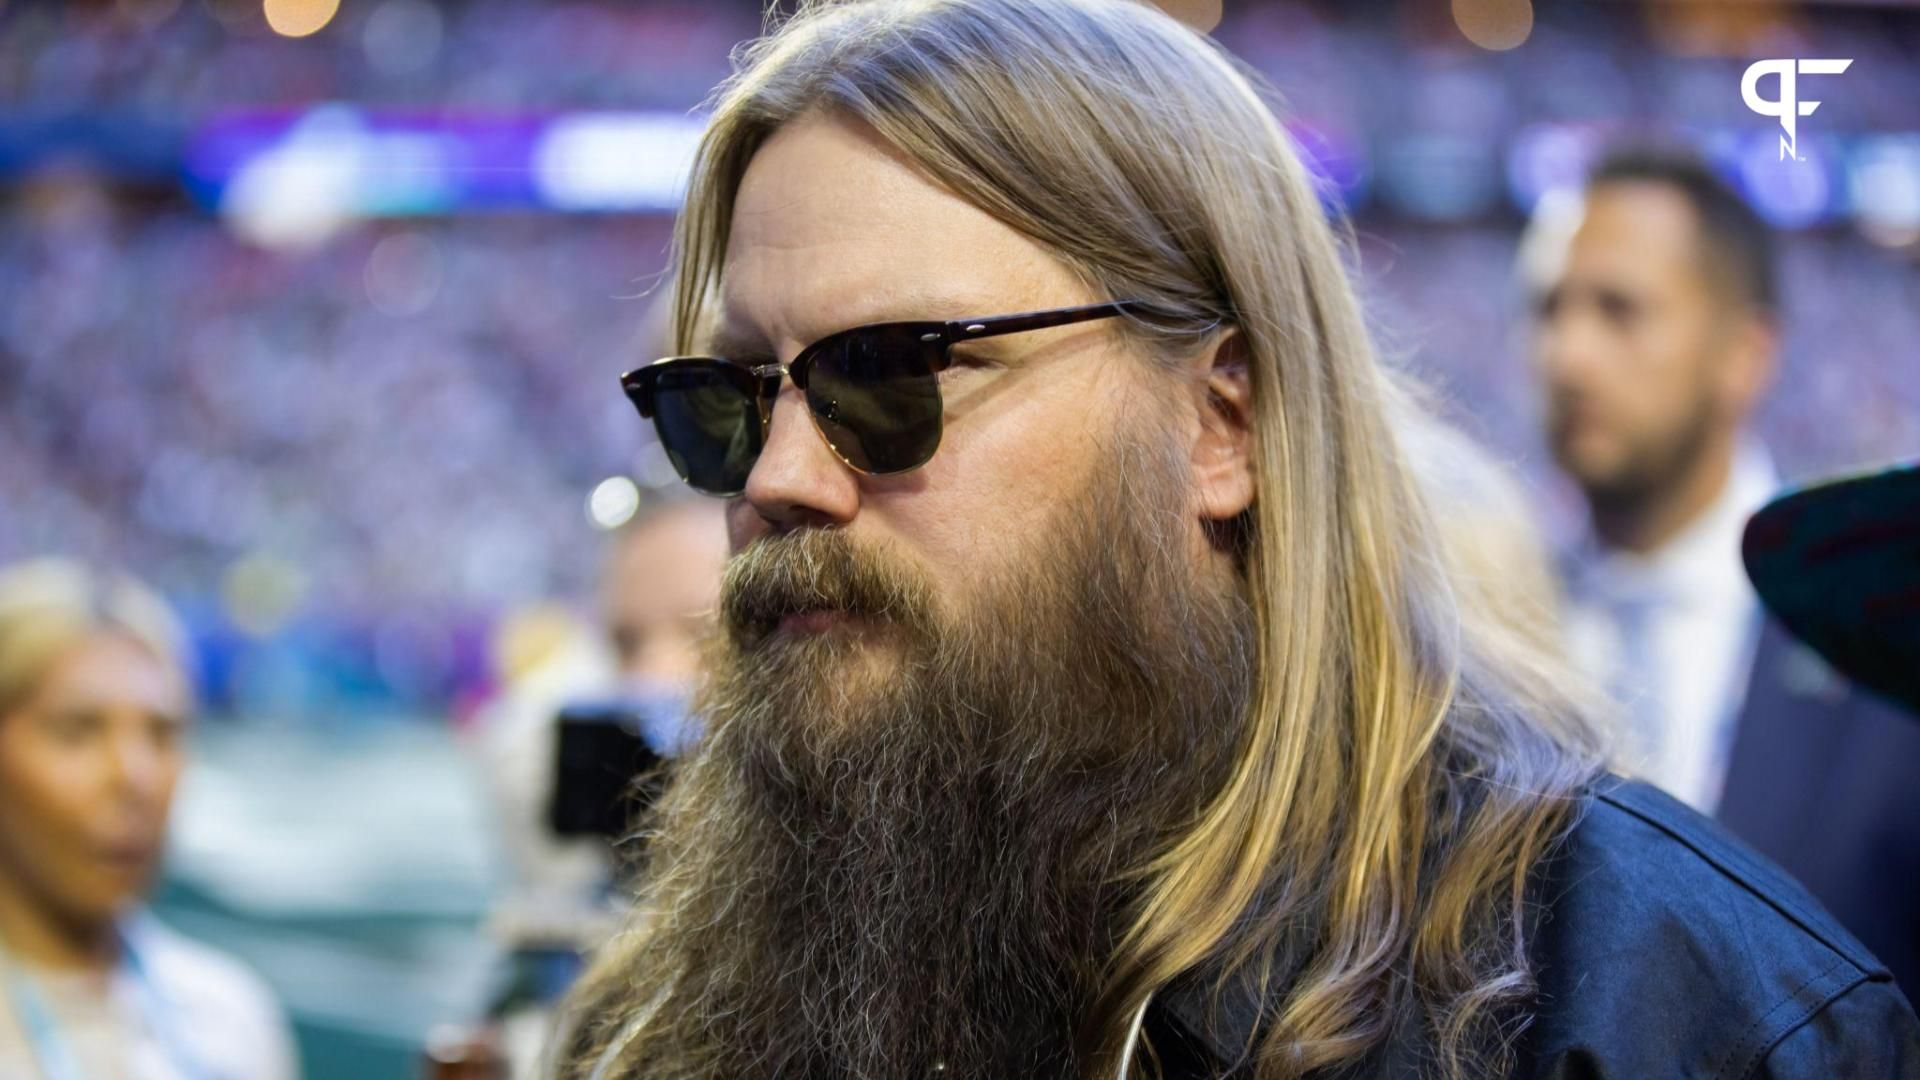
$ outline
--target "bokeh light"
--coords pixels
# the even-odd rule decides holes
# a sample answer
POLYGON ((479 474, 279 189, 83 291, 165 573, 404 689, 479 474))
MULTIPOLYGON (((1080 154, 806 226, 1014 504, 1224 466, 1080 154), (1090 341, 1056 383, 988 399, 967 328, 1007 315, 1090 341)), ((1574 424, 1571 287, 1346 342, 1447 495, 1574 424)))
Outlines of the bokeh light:
POLYGON ((636 483, 626 476, 614 476, 601 481, 593 490, 588 500, 588 514, 591 521, 600 528, 609 530, 617 528, 633 518, 640 505, 642 495, 636 483))
POLYGON ((294 563, 271 554, 256 552, 243 557, 230 568, 223 581, 222 595, 227 616, 235 626, 255 637, 268 637, 280 630, 298 610, 307 593, 309 581, 306 574, 294 563))
POLYGON ((541 668, 590 631, 566 605, 554 603, 538 603, 508 612, 498 621, 489 643, 489 654, 493 675, 504 684, 516 683, 541 668))
POLYGON ((439 293, 443 276, 440 252, 432 237, 417 231, 403 231, 384 237, 374 247, 368 258, 365 273, 365 284, 369 301, 376 309, 393 316, 415 316, 430 308, 439 293))
POLYGON ((1741 186, 1757 213, 1777 228, 1795 229, 1808 227, 1822 220, 1831 204, 1832 180, 1828 172, 1829 165, 1837 160, 1828 143, 1811 137, 1803 137, 1801 152, 1807 160, 1782 162, 1778 156, 1776 132, 1768 131, 1745 141, 1737 157, 1737 172, 1741 186))
POLYGON ((264 0, 264 12, 267 23, 274 32, 287 37, 304 37, 315 33, 327 26, 339 9, 339 0, 264 0))
POLYGON ((1871 242, 1888 247, 1903 247, 1920 243, 1920 137, 1905 138, 1881 138, 1872 140, 1860 151, 1849 181, 1849 200, 1855 207, 1861 232, 1871 242))
POLYGON ((1452 12, 1456 25, 1467 39, 1479 47, 1492 51, 1510 50, 1524 43, 1532 32, 1534 17, 1530 0, 1452 0, 1452 12))

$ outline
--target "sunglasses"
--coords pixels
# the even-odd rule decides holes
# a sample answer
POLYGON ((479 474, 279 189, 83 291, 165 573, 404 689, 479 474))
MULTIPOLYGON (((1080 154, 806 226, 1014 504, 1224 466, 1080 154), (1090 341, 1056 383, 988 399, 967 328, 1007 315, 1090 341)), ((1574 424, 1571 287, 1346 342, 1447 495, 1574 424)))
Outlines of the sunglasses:
POLYGON ((824 441, 845 464, 861 473, 879 475, 911 471, 929 462, 941 439, 943 410, 938 375, 952 364, 951 347, 963 342, 1113 317, 1146 309, 1137 301, 1110 302, 975 319, 878 323, 842 331, 807 346, 791 363, 748 365, 714 356, 673 357, 657 361, 621 376, 622 389, 643 417, 653 421, 661 445, 678 474, 694 489, 716 496, 739 495, 764 446, 783 376, 804 393, 809 412, 824 441))

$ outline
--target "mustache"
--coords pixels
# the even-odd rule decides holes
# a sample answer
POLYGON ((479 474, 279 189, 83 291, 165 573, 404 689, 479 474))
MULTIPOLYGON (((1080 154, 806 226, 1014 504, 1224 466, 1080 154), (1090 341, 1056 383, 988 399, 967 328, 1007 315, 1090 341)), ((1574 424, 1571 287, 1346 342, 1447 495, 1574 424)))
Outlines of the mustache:
POLYGON ((834 611, 888 621, 925 634, 934 627, 933 590, 922 575, 881 551, 864 549, 841 531, 815 528, 759 538, 735 556, 727 566, 721 587, 720 612, 723 629, 738 646, 754 647, 772 633, 786 616, 815 611, 834 611))

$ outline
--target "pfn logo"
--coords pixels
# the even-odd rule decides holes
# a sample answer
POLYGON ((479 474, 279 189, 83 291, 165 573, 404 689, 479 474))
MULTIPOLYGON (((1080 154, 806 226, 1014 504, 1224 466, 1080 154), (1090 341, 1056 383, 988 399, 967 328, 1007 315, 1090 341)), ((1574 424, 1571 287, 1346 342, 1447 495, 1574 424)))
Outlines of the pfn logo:
POLYGON ((1798 117, 1812 115, 1821 102, 1811 100, 1799 100, 1796 93, 1796 75, 1837 75, 1846 71, 1852 59, 1810 59, 1806 60, 1772 59, 1755 62, 1746 69, 1741 84, 1742 97, 1747 107, 1758 114, 1778 118, 1785 133, 1780 142, 1780 160, 1800 160, 1796 148, 1796 125, 1798 117), (1767 75, 1777 75, 1779 83, 1779 97, 1774 100, 1763 99, 1758 93, 1758 80, 1767 75))

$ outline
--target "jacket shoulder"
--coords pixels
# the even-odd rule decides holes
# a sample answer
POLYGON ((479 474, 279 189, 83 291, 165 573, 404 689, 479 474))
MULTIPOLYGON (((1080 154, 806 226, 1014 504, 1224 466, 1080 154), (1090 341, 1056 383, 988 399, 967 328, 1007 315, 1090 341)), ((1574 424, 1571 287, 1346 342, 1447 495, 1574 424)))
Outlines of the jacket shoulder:
POLYGON ((1710 821, 1648 785, 1610 780, 1592 795, 1579 822, 1540 874, 1534 956, 1540 997, 1526 1044, 1527 1075, 1744 1077, 1758 1073, 1773 1051, 1797 1032, 1813 1031, 1843 1047, 1893 1037, 1888 1030, 1857 1030, 1839 1001, 1891 994, 1911 1033, 1913 1018, 1879 962, 1787 875, 1710 821))
MULTIPOLYGON (((1756 911, 1771 911, 1781 924, 1867 972, 1885 973, 1883 965, 1790 875, 1718 824, 1653 786, 1638 782, 1613 781, 1594 794, 1591 811, 1573 837, 1577 846, 1583 840, 1590 863, 1595 855, 1621 866, 1695 884, 1739 898, 1740 906, 1753 905, 1756 911)), ((1704 897, 1685 891, 1670 898, 1681 905, 1704 897)))

